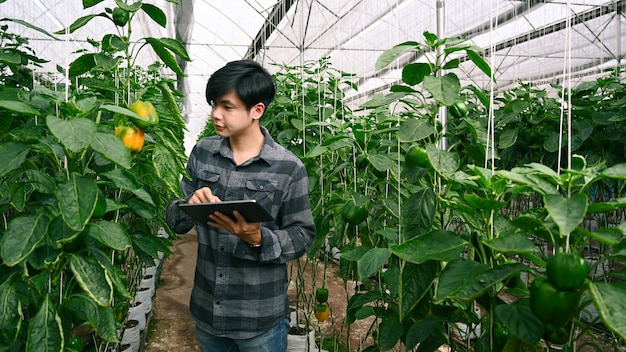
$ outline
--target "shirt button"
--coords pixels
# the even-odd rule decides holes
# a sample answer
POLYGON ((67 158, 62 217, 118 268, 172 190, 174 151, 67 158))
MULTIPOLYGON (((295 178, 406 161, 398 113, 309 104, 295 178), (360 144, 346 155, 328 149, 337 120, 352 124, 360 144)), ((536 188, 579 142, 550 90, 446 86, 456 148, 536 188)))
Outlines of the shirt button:
POLYGON ((221 279, 223 276, 223 274, 220 273, 219 276, 221 279))
POLYGON ((225 248, 224 250, 224 247, 221 247, 220 250, 222 252, 224 252, 225 248))
POLYGON ((262 186, 261 184, 260 189, 263 190, 264 188, 263 184, 262 186))

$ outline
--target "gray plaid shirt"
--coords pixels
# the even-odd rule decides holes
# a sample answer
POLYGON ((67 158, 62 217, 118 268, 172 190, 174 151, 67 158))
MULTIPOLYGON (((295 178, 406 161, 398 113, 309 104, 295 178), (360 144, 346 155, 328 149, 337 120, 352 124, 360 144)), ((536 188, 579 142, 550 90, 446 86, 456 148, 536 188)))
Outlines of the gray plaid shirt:
POLYGON ((213 335, 237 339, 247 339, 263 333, 289 315, 287 291, 288 279, 286 263, 304 255, 315 234, 315 230, 309 201, 307 173, 303 163, 293 154, 275 142, 265 128, 261 127, 265 140, 263 148, 258 156, 240 165, 235 164, 228 140, 217 136, 206 138, 198 142, 191 153, 187 165, 187 171, 191 178, 181 180, 182 192, 187 200, 196 189, 206 186, 222 200, 254 199, 268 210, 276 220, 262 224, 262 247, 252 249, 248 243, 225 231, 196 222, 176 207, 182 200, 176 200, 167 207, 167 222, 176 233, 186 233, 196 224, 198 235, 198 256, 190 306, 193 319, 197 327, 213 335))

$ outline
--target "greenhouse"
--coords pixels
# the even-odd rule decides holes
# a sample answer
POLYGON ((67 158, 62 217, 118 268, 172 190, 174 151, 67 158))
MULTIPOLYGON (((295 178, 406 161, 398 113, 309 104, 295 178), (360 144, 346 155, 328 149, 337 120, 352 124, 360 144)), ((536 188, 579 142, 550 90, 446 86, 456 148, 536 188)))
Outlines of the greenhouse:
MULTIPOLYGON (((0 0, 0 351, 206 351, 219 335, 246 352, 245 342, 279 330, 287 336, 285 351, 626 351, 626 163, 625 2, 621 0, 33 0, 0 0), (156 327, 155 310, 171 263, 181 259, 180 245, 191 238, 199 248, 186 272, 195 286, 183 309, 192 328, 186 338, 194 347, 155 348, 152 339, 175 339, 156 327), (251 200, 269 217, 253 221, 238 202, 232 216, 213 213, 206 223, 192 219, 183 204, 251 200), (239 86, 254 79, 254 88, 239 86)), ((277 347, 283 340, 275 338, 262 343, 277 347)))

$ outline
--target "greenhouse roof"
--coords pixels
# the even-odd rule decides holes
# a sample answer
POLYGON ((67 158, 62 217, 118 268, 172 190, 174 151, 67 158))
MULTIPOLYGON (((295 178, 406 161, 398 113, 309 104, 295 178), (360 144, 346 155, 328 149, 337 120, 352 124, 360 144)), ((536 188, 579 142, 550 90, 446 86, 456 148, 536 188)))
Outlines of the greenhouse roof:
MULTIPOLYGON (((252 58, 263 63, 272 73, 279 69, 278 64, 295 66, 327 56, 335 69, 355 74, 358 91, 346 89, 346 102, 357 107, 375 92, 384 92, 401 78, 401 67, 407 63, 425 59, 417 55, 405 55, 387 69, 376 70, 375 63, 383 51, 405 41, 423 41, 423 32, 428 31, 446 38, 462 36, 481 49, 484 59, 492 65, 496 84, 491 87, 489 78, 464 57, 460 57, 462 64, 455 71, 464 85, 472 84, 480 88, 506 90, 514 87, 521 81, 545 85, 551 83, 574 84, 605 74, 606 69, 624 66, 623 57, 626 46, 626 40, 623 36, 625 0, 487 0, 483 1, 453 0, 178 0, 178 4, 161 0, 146 0, 163 10, 167 16, 167 26, 159 26, 142 13, 138 21, 133 22, 133 38, 152 37, 175 37, 185 44, 192 61, 183 66, 187 76, 180 86, 185 92, 187 100, 183 110, 188 122, 190 144, 204 125, 210 112, 204 97, 204 87, 210 74, 230 60, 252 58)), ((104 19, 96 19, 69 35, 50 36, 14 22, 8 22, 12 32, 29 38, 30 45, 40 57, 51 61, 40 70, 55 72, 55 64, 66 68, 78 55, 77 50, 94 50, 88 39, 99 40, 106 33, 112 33, 116 30, 111 22, 104 19)), ((67 27, 82 15, 101 13, 106 7, 115 8, 114 0, 106 0, 85 10, 81 0, 0 0, 0 17, 22 20, 52 33, 67 27)), ((146 50, 140 60, 147 65, 157 58, 146 50)))

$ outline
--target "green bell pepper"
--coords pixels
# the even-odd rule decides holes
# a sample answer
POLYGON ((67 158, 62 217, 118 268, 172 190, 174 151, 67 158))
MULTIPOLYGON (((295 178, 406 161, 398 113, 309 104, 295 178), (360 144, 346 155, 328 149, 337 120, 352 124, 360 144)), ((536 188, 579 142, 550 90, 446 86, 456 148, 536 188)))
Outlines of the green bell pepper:
POLYGON ((582 290, 560 291, 545 277, 541 276, 534 279, 530 288, 530 305, 532 311, 537 318, 546 324, 549 324, 556 328, 563 327, 569 323, 578 309, 582 295, 582 290))
POLYGON ((562 252, 552 256, 547 260, 546 267, 546 274, 551 283, 559 290, 575 290, 580 289, 583 285, 587 276, 589 268, 586 260, 580 256, 574 253, 566 253, 562 252))

